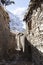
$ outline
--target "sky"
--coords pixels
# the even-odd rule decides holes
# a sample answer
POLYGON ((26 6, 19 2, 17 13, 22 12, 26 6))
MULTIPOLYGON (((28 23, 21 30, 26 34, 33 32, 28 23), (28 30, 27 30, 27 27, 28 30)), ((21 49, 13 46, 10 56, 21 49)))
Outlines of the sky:
POLYGON ((31 0, 12 0, 16 3, 8 6, 7 5, 7 10, 18 16, 20 19, 23 19, 23 17, 27 8, 28 8, 29 2, 31 0))
POLYGON ((28 6, 29 0, 14 0, 15 2, 15 6, 18 7, 27 7, 28 6))

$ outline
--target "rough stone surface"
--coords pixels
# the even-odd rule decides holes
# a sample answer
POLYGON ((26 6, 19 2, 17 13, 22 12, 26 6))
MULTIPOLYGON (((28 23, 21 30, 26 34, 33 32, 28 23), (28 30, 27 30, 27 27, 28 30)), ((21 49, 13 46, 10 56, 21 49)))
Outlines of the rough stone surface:
POLYGON ((29 5, 28 12, 25 16, 24 20, 26 21, 27 27, 27 36, 26 36, 28 40, 31 44, 32 54, 32 61, 34 58, 34 62, 38 65, 43 65, 43 0, 31 0, 29 5), (39 3, 39 4, 38 5, 38 3, 39 3))
MULTIPOLYGON (((9 24, 9 18, 8 14, 4 9, 4 8, 0 6, 0 58, 1 60, 4 56, 4 59, 7 54, 10 55, 8 54, 13 53, 11 49, 14 49, 16 44, 15 35, 14 35, 10 33, 9 24)), ((11 56, 12 58, 12 55, 11 56)))

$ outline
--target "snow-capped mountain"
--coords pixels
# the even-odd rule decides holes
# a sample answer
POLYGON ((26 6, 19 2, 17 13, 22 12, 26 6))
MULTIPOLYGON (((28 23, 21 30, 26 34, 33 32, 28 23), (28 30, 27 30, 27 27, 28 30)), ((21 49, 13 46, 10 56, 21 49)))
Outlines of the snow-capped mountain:
POLYGON ((10 30, 14 32, 18 32, 17 31, 21 33, 25 31, 26 30, 26 26, 25 22, 24 22, 19 19, 20 18, 10 12, 8 11, 7 11, 9 15, 10 19, 10 24, 9 22, 10 28, 10 30))

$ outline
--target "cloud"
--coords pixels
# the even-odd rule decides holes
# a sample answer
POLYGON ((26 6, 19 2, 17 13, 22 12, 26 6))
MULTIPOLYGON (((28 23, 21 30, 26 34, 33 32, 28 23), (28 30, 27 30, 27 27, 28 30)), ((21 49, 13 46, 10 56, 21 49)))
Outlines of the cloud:
POLYGON ((24 7, 20 8, 22 7, 19 7, 17 8, 12 12, 19 17, 20 19, 24 19, 23 18, 26 8, 24 7))
POLYGON ((11 12, 15 15, 16 15, 22 20, 24 16, 26 8, 27 7, 14 7, 14 5, 10 5, 6 7, 7 10, 11 12))

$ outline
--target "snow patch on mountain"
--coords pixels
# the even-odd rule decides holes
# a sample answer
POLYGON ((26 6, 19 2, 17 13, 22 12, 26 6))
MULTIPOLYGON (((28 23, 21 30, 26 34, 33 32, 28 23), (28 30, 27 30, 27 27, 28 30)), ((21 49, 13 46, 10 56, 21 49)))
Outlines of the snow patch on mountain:
POLYGON ((10 17, 10 21, 9 26, 10 24, 10 30, 14 32, 18 32, 17 31, 21 33, 25 31, 26 31, 26 23, 20 20, 19 17, 18 17, 12 13, 8 11, 9 17, 10 17))

